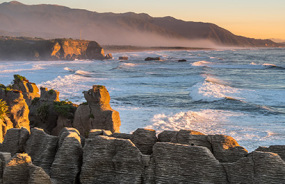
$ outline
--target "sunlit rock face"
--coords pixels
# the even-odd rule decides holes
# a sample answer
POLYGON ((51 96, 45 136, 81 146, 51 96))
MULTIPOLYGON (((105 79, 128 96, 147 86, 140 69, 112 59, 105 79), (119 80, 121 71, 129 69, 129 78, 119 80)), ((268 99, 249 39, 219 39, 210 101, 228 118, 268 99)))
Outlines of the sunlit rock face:
POLYGON ((73 125, 73 127, 79 130, 80 133, 85 136, 89 133, 90 129, 100 129, 109 130, 112 132, 119 132, 120 127, 121 123, 120 119, 119 112, 112 109, 110 105, 110 96, 105 86, 94 85, 92 89, 84 92, 84 96, 87 101, 87 105, 81 105, 76 109, 73 125))

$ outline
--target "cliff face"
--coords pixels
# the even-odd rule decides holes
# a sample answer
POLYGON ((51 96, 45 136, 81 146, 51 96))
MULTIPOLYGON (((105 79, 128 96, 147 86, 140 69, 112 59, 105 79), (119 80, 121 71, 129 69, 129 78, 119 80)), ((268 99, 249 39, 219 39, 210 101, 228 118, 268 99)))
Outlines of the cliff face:
POLYGON ((94 41, 77 40, 67 39, 61 39, 45 40, 41 39, 21 38, 2 37, 0 40, 0 60, 63 60, 86 59, 104 59, 104 51, 102 47, 98 43, 94 41))

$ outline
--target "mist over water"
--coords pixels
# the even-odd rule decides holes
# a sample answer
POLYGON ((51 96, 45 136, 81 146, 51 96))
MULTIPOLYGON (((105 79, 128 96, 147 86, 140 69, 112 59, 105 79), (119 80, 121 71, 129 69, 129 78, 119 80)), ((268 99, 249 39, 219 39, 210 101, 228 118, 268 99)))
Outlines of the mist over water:
POLYGON ((192 129, 207 134, 224 134, 234 137, 239 143, 250 151, 260 146, 266 146, 278 144, 284 144, 285 138, 285 63, 284 49, 246 49, 242 50, 158 51, 114 53, 114 59, 103 61, 94 60, 62 61, 46 62, 42 61, 26 62, 22 61, 8 62, 0 62, 0 73, 1 83, 8 84, 12 81, 15 73, 26 76, 30 81, 42 86, 59 90, 61 100, 67 99, 79 104, 85 101, 82 91, 90 89, 93 84, 106 86, 111 96, 111 107, 119 111, 122 123, 121 132, 131 132, 140 127, 154 128, 159 132, 166 130, 192 129), (143 61, 148 56, 155 57, 161 57, 161 61, 143 61), (119 61, 118 56, 129 56, 129 61, 119 61), (180 59, 186 59, 188 62, 176 62, 180 59))

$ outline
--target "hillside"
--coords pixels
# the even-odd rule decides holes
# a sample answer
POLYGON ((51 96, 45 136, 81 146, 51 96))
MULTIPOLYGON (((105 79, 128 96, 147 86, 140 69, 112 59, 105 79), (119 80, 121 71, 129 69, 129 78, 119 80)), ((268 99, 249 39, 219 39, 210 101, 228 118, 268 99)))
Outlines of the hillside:
POLYGON ((151 46, 186 46, 209 47, 217 45, 230 46, 278 46, 280 45, 270 40, 259 40, 235 35, 228 31, 214 24, 197 22, 188 22, 171 17, 155 18, 146 14, 126 13, 121 14, 109 13, 100 13, 77 9, 71 9, 67 7, 55 5, 25 5, 13 0, 12 2, 0 4, 0 34, 7 36, 24 36, 48 38, 48 39, 57 38, 72 38, 76 39, 80 38, 88 40, 95 40, 104 45, 128 45, 151 46))

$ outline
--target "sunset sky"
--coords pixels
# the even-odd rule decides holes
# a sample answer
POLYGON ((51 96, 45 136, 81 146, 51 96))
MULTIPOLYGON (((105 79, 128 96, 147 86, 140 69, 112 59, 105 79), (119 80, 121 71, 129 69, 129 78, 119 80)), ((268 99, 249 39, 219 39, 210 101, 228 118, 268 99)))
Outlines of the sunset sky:
MULTIPOLYGON (((87 9, 92 11, 101 12, 108 12, 121 13, 128 12, 145 13, 157 17, 170 16, 187 21, 209 22, 214 23, 222 27, 227 29, 235 34, 249 37, 266 39, 267 38, 272 38, 285 39, 285 0, 204 0, 175 0, 177 1, 169 0, 145 0, 141 1, 135 0, 60 0, 20 0, 19 2, 26 4, 55 4, 67 6, 73 8, 87 9)), ((1 3, 6 1, 0 0, 1 3)))

